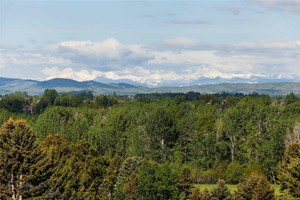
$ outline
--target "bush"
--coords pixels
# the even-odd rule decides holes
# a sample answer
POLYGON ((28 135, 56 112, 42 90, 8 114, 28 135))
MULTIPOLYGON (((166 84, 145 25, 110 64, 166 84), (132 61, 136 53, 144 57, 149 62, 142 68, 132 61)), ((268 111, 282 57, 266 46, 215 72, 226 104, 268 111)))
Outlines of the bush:
POLYGON ((235 161, 231 162, 228 166, 225 174, 226 180, 226 182, 232 184, 236 184, 241 181, 244 171, 244 169, 242 165, 235 161))
POLYGON ((216 184, 219 179, 223 179, 225 178, 224 173, 222 170, 210 169, 209 169, 205 171, 199 171, 196 178, 197 178, 197 183, 206 184, 216 184))
POLYGON ((247 164, 247 167, 248 168, 244 169, 244 176, 249 177, 252 173, 263 174, 263 168, 261 164, 257 162, 251 162, 247 164))

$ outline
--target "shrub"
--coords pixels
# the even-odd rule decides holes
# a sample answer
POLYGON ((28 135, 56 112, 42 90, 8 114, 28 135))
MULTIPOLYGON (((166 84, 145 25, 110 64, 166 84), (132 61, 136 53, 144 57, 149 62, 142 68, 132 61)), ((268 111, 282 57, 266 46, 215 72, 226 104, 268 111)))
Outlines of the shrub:
POLYGON ((244 169, 242 165, 235 161, 234 161, 229 164, 225 173, 226 181, 227 183, 236 184, 241 181, 244 171, 244 169))

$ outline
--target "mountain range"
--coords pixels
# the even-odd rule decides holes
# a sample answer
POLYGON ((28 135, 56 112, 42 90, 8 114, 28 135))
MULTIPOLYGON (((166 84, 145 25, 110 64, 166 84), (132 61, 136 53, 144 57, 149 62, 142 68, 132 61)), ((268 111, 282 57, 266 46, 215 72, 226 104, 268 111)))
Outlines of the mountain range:
POLYGON ((28 79, 8 78, 0 78, 0 94, 6 94, 17 91, 25 91, 31 95, 42 95, 45 89, 55 89, 59 92, 77 92, 90 90, 95 94, 112 94, 115 92, 121 95, 133 95, 139 93, 150 93, 181 92, 185 93, 191 91, 203 93, 232 92, 230 93, 249 93, 256 92, 261 94, 278 95, 284 95, 293 92, 300 97, 300 81, 296 82, 291 82, 291 78, 287 80, 290 82, 284 82, 286 79, 277 79, 265 80, 270 82, 265 83, 258 77, 252 77, 252 80, 256 79, 256 83, 251 82, 248 80, 239 78, 227 79, 223 79, 219 77, 215 78, 204 78, 190 83, 193 85, 181 86, 172 86, 156 87, 136 83, 136 82, 124 79, 120 82, 112 81, 103 77, 98 78, 94 80, 80 82, 75 80, 59 78, 43 81, 32 80, 28 79))

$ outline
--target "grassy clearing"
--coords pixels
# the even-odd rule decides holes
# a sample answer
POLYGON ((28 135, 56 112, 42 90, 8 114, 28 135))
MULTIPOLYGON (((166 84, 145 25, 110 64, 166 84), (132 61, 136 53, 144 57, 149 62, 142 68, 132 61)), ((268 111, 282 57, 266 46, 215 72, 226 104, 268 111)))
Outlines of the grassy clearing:
MULTIPOLYGON (((206 189, 210 190, 217 185, 213 184, 195 184, 194 187, 199 186, 202 191, 204 188, 208 188, 206 189)), ((275 195, 279 196, 281 194, 280 191, 280 185, 271 185, 271 187, 275 189, 275 195)), ((236 186, 238 185, 232 185, 226 184, 226 185, 231 191, 232 192, 236 190, 237 189, 236 186)))

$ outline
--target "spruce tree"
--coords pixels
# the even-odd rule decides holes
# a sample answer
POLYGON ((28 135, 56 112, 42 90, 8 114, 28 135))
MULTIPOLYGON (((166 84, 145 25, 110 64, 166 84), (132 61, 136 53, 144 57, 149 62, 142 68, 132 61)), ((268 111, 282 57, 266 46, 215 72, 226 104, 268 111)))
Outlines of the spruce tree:
MULTIPOLYGON (((48 135, 43 143, 43 147, 48 150, 47 155, 51 157, 51 161, 53 164, 52 173, 50 178, 47 182, 49 186, 47 193, 52 193, 55 198, 60 199, 102 199, 102 191, 100 190, 105 176, 105 171, 109 164, 105 157, 98 157, 97 152, 87 141, 81 141, 74 145, 72 144, 68 144, 64 138, 58 135, 48 135)), ((48 198, 48 194, 46 194, 42 197, 48 198)))
POLYGON ((191 174, 191 170, 186 166, 184 166, 179 175, 179 187, 181 194, 182 192, 185 196, 189 196, 188 195, 190 192, 192 184, 191 174))
POLYGON ((131 172, 133 173, 127 178, 124 186, 123 191, 125 198, 125 200, 130 200, 135 195, 137 188, 139 184, 138 176, 135 172, 131 172))
POLYGON ((294 143, 289 145, 285 152, 281 170, 278 177, 281 185, 281 190, 286 193, 296 198, 300 198, 300 143, 294 143))
POLYGON ((4 123, 0 130, 0 199, 12 199, 14 200, 39 196, 44 190, 44 186, 43 184, 49 176, 49 170, 50 164, 41 148, 36 142, 36 136, 25 120, 14 120, 11 118, 6 122, 4 123))
POLYGON ((237 185, 237 191, 235 191, 234 195, 234 199, 243 200, 275 200, 275 193, 274 189, 271 188, 270 184, 265 176, 261 175, 259 175, 256 173, 252 173, 249 177, 245 179, 237 185))
POLYGON ((202 192, 201 190, 200 199, 201 200, 211 200, 212 196, 211 198, 211 193, 210 192, 206 187, 202 192))
POLYGON ((226 185, 225 186, 225 181, 220 179, 217 183, 217 186, 216 187, 212 189, 211 193, 212 195, 212 199, 215 200, 222 200, 227 199, 230 195, 230 191, 226 185))
POLYGON ((200 200, 201 197, 200 188, 198 185, 197 187, 193 188, 191 194, 189 196, 189 200, 200 200))
POLYGON ((136 174, 138 170, 141 165, 141 159, 138 157, 130 157, 126 159, 125 160, 119 170, 119 173, 117 177, 116 183, 114 187, 114 191, 113 196, 114 199, 120 199, 124 198, 123 188, 126 180, 132 173, 132 172, 136 172, 136 174))

